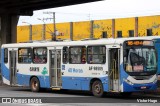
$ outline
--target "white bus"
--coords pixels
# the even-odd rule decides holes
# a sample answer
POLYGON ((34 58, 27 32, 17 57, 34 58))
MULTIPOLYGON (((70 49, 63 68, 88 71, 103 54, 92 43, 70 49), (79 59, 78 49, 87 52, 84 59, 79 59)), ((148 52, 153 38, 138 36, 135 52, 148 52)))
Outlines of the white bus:
POLYGON ((126 94, 131 94, 131 92, 157 90, 157 66, 156 53, 153 41, 141 38, 130 38, 126 39, 120 38, 118 39, 101 39, 97 40, 77 41, 70 41, 35 43, 27 43, 7 44, 3 44, 1 48, 1 63, 2 75, 3 83, 8 85, 15 86, 29 86, 33 92, 37 92, 42 88, 50 88, 54 90, 66 89, 71 90, 79 90, 90 91, 94 94, 92 95, 100 97, 103 96, 104 92, 116 92, 126 94))

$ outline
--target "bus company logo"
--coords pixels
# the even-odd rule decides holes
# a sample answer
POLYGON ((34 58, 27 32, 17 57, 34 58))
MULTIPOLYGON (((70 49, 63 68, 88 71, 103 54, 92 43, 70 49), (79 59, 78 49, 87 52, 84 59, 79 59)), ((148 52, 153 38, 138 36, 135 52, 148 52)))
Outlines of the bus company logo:
POLYGON ((44 67, 41 73, 43 75, 49 74, 48 73, 48 71, 46 67, 44 67))
POLYGON ((70 68, 69 67, 68 72, 73 73, 83 73, 83 70, 82 69, 70 68))
POLYGON ((11 100, 11 98, 2 98, 2 103, 12 103, 11 100))

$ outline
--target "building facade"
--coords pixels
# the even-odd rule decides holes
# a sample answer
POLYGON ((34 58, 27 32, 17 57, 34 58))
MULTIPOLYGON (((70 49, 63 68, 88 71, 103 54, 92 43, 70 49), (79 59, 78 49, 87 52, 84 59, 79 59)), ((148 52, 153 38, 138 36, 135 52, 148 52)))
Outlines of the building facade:
MULTIPOLYGON (((78 40, 88 38, 110 38, 125 37, 144 36, 156 36, 160 34, 160 16, 158 15, 156 16, 147 16, 141 17, 121 18, 114 19, 98 20, 86 21, 78 22, 58 23, 56 23, 56 38, 59 39, 65 39, 78 40)), ((44 27, 43 24, 38 24, 40 25, 32 25, 32 31, 30 34, 30 26, 18 26, 17 29, 17 42, 28 42, 30 39, 29 35, 30 36, 32 36, 31 39, 34 40, 51 40, 54 33, 54 28, 53 24, 46 24, 44 27)))

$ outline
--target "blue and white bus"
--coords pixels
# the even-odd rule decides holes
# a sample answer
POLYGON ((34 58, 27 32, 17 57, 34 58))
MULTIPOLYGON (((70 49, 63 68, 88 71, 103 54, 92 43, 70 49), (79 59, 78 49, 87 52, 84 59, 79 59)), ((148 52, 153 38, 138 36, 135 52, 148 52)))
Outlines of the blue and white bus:
POLYGON ((130 94, 131 92, 157 90, 157 60, 156 53, 153 41, 141 38, 130 38, 126 39, 120 38, 118 39, 105 39, 81 41, 70 41, 35 43, 27 43, 7 44, 3 44, 1 48, 1 63, 2 75, 3 83, 8 85, 15 86, 29 86, 33 92, 37 92, 42 88, 50 88, 54 90, 66 89, 71 90, 78 90, 91 91, 95 97, 96 96, 100 97, 106 92, 113 92, 130 94))

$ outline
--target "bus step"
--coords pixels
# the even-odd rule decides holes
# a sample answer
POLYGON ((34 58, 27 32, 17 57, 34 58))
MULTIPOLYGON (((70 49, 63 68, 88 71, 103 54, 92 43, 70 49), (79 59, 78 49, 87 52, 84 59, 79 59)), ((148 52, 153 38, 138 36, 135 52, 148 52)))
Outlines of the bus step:
POLYGON ((52 87, 52 90, 60 90, 62 88, 56 87, 52 87))
POLYGON ((112 90, 109 91, 112 92, 116 92, 118 91, 112 90))

